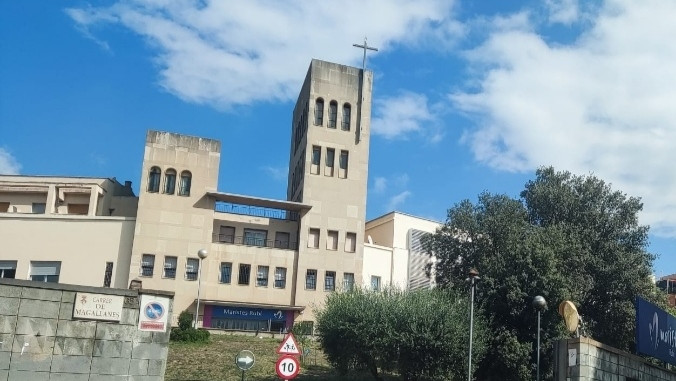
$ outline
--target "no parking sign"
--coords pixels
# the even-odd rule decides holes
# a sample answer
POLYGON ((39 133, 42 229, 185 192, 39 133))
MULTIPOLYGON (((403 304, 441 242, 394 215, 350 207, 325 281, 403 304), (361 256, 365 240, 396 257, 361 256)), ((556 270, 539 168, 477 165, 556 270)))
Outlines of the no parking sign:
POLYGON ((169 298, 150 295, 142 294, 140 298, 139 324, 138 328, 142 331, 166 332, 167 327, 169 308, 169 298))

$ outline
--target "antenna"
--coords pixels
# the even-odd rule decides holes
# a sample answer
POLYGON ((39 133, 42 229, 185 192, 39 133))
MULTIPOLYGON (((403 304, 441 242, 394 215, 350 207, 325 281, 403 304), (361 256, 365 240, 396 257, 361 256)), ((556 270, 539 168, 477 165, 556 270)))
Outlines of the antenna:
POLYGON ((577 310, 574 304, 570 301, 565 300, 559 304, 558 309, 559 314, 563 317, 567 330, 571 333, 576 332, 580 321, 580 318, 577 310))

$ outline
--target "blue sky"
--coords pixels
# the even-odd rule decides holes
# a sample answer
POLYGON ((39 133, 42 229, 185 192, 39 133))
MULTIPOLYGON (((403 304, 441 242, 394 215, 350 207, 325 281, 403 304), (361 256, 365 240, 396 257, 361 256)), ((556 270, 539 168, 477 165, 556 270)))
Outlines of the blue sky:
POLYGON ((654 266, 658 275, 676 272, 676 177, 674 173, 676 130, 676 45, 669 40, 676 34, 676 3, 669 0, 545 1, 347 0, 338 2, 268 1, 109 0, 89 3, 82 1, 3 1, 0 9, 0 173, 116 177, 119 181, 132 180, 138 192, 145 130, 156 129, 219 139, 223 144, 219 187, 220 191, 285 199, 292 108, 312 57, 360 67, 362 51, 352 46, 367 37, 369 44, 380 49, 369 53, 367 65, 375 73, 367 219, 394 210, 443 221, 447 208, 467 197, 473 201, 482 190, 516 196, 538 166, 550 165, 579 174, 594 173, 622 191, 645 201, 641 222, 651 225, 651 251, 661 255, 654 266))

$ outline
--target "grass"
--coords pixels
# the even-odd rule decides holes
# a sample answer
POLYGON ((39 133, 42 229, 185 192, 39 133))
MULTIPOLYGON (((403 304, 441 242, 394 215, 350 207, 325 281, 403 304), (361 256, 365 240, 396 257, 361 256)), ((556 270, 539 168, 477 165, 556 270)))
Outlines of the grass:
MULTIPOLYGON (((242 350, 251 350, 255 356, 255 363, 251 370, 245 372, 245 381, 268 381, 279 380, 275 371, 275 364, 279 356, 275 352, 282 339, 261 338, 248 336, 222 335, 211 335, 210 342, 205 344, 170 342, 165 381, 240 381, 242 374, 235 364, 236 355, 242 350)), ((311 352, 301 364, 300 374, 293 380, 304 381, 334 381, 345 380, 364 381, 373 379, 369 374, 354 374, 347 377, 341 377, 332 369, 315 343, 310 343, 311 352)))

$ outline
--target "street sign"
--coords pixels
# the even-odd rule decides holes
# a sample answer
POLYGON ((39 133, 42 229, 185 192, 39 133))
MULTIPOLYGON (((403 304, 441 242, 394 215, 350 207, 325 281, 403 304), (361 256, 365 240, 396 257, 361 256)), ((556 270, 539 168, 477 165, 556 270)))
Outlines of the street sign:
POLYGON ((301 353, 298 345, 293 333, 289 333, 282 342, 278 348, 276 353, 279 354, 300 355, 301 353))
POLYGON ((279 358, 276 364, 276 369, 277 375, 281 378, 285 380, 290 380, 296 377, 300 370, 300 365, 297 359, 290 355, 284 355, 279 358))
POLYGON ((246 371, 252 368, 255 362, 255 356, 251 351, 247 350, 240 351, 236 357, 236 364, 240 370, 246 371))

